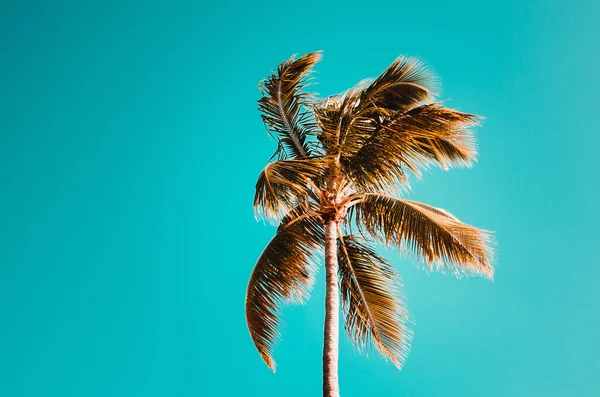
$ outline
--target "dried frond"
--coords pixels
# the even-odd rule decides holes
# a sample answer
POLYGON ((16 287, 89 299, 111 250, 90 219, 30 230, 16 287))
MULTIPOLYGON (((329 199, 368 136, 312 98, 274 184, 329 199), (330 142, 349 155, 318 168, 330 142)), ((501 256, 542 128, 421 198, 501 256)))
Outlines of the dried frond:
MULTIPOLYGON (((312 288, 317 268, 314 260, 323 245, 324 231, 317 218, 306 217, 290 225, 281 225, 278 229, 276 235, 267 246, 259 258, 251 275, 246 296, 246 321, 252 339, 261 356, 269 368, 275 372, 275 362, 271 354, 279 337, 278 329, 279 325, 279 308, 282 303, 302 303, 312 288)), ((297 215, 301 215, 303 211, 295 210, 297 215)), ((287 216, 288 220, 295 216, 287 216)))
POLYGON ((408 251, 426 263, 431 269, 435 267, 441 270, 449 271, 458 276, 462 274, 479 274, 491 278, 493 274, 493 252, 490 246, 492 241, 489 233, 461 222, 455 217, 443 210, 413 201, 397 199, 383 194, 370 194, 364 196, 362 201, 358 202, 354 209, 356 222, 369 233, 383 242, 408 251))
POLYGON ((296 59, 292 56, 291 58, 279 65, 278 69, 261 83, 261 89, 264 95, 259 101, 259 108, 262 113, 262 117, 265 124, 274 137, 276 137, 281 145, 277 152, 280 158, 303 158, 311 155, 312 150, 308 139, 309 135, 316 135, 317 126, 308 107, 311 106, 312 100, 308 94, 302 91, 306 85, 308 76, 312 68, 321 58, 321 52, 313 52, 296 59))
POLYGON ((278 219, 286 212, 315 196, 309 185, 309 181, 314 183, 322 178, 326 170, 327 162, 323 159, 311 158, 296 160, 279 160, 267 165, 258 177, 255 194, 254 205, 256 213, 269 219, 278 219))
POLYGON ((370 247, 356 235, 348 235, 344 236, 340 233, 338 244, 338 249, 340 284, 342 303, 345 314, 345 328, 350 338, 361 351, 374 345, 384 358, 388 358, 400 369, 408 350, 411 334, 404 326, 407 316, 403 301, 400 296, 398 275, 388 262, 380 256, 370 247))

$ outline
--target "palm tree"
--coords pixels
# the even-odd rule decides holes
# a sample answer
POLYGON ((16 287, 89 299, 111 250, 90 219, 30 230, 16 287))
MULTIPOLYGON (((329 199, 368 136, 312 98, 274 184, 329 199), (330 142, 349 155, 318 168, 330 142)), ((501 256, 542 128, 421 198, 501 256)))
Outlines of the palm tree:
POLYGON ((293 57, 281 64, 261 85, 262 97, 258 104, 265 125, 278 144, 277 150, 258 178, 254 203, 257 214, 278 223, 276 234, 261 254, 251 275, 246 296, 246 318, 251 337, 263 359, 271 370, 276 370, 272 352, 278 339, 279 309, 282 303, 302 302, 307 298, 314 282, 320 253, 325 252, 326 290, 323 362, 323 396, 339 396, 338 375, 338 346, 340 295, 347 334, 360 350, 373 346, 400 369, 407 352, 411 334, 405 326, 407 314, 400 295, 398 277, 392 266, 374 250, 365 237, 396 247, 410 254, 430 269, 438 269, 458 275, 475 274, 492 277, 490 234, 463 223, 444 210, 400 197, 408 189, 408 174, 419 176, 421 170, 433 165, 444 167, 472 165, 476 154, 473 136, 469 128, 477 124, 478 117, 446 108, 434 100, 436 78, 420 61, 403 57, 398 58, 376 79, 367 80, 339 95, 320 100, 305 91, 312 68, 322 57, 319 51, 297 58, 293 57))

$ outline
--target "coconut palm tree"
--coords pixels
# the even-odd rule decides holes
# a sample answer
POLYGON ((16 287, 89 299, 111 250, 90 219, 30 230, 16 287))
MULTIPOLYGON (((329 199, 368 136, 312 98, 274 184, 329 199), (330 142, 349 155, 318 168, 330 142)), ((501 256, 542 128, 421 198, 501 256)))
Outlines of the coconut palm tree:
POLYGON ((258 104, 265 125, 278 144, 277 150, 258 178, 254 203, 257 214, 278 223, 277 232, 260 256, 251 275, 246 296, 246 318, 251 337, 265 363, 274 371, 273 348, 278 339, 279 309, 283 303, 303 302, 308 296, 315 279, 318 261, 324 251, 326 278, 326 292, 323 361, 323 396, 339 396, 338 375, 338 345, 340 298, 347 333, 360 350, 373 347, 400 368, 407 353, 410 335, 405 325, 407 314, 400 294, 397 273, 387 261, 376 253, 369 239, 399 248, 427 266, 458 275, 477 274, 492 278, 493 273, 489 233, 463 223, 445 210, 402 198, 408 187, 409 174, 420 176, 420 171, 434 165, 444 167, 472 165, 476 154, 473 136, 469 128, 477 124, 478 117, 447 108, 435 100, 435 77, 424 65, 415 59, 399 57, 378 78, 363 81, 342 94, 319 100, 305 91, 312 68, 322 57, 319 51, 283 63, 260 85, 263 95, 258 104))

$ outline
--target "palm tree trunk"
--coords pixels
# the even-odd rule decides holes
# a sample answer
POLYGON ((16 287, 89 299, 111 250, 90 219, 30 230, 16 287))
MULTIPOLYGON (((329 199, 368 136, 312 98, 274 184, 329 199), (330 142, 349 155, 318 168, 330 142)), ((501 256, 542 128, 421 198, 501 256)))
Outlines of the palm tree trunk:
POLYGON ((325 314, 323 361, 323 397, 339 397, 338 372, 338 351, 339 329, 339 303, 338 280, 337 241, 337 221, 331 220, 325 224, 325 256, 326 278, 325 314))

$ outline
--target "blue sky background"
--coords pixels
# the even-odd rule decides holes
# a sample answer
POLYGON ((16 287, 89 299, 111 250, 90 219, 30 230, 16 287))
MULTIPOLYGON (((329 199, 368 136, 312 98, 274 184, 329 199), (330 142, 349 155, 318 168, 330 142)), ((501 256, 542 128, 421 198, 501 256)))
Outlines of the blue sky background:
POLYGON ((257 108, 257 82, 292 54, 324 49, 324 57, 315 74, 321 95, 331 95, 380 72, 401 53, 421 57, 441 76, 447 105, 487 117, 477 132, 481 159, 473 170, 432 171, 414 186, 412 198, 447 209, 468 223, 496 231, 499 251, 495 282, 428 274, 393 252, 388 255, 402 274, 415 331, 411 352, 402 372, 377 357, 363 357, 341 336, 340 377, 342 396, 591 397, 600 395, 599 240, 598 118, 600 81, 599 8, 594 1, 526 1, 334 2, 148 1, 56 2, 4 0, 0 6, 0 390, 1 396, 320 396, 323 307, 323 279, 318 282, 309 305, 284 309, 283 341, 277 349, 278 372, 274 376, 261 361, 246 331, 243 308, 245 288, 254 263, 274 229, 255 221, 252 209, 254 180, 276 147, 264 130, 257 108))

